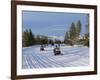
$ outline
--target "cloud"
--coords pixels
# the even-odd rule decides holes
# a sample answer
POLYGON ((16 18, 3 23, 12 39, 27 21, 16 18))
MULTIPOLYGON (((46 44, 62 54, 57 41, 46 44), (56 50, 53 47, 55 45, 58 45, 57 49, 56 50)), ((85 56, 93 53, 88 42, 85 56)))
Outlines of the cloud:
POLYGON ((66 31, 66 29, 58 28, 56 29, 51 29, 54 31, 66 31))
POLYGON ((52 25, 47 27, 46 29, 45 27, 45 30, 52 31, 65 31, 69 29, 69 27, 66 27, 69 25, 65 24, 55 24, 57 25, 52 25))
POLYGON ((67 26, 67 24, 60 24, 56 25, 51 25, 55 27, 67 26))
POLYGON ((65 27, 69 25, 67 24, 56 24, 54 25, 49 26, 51 27, 65 27))

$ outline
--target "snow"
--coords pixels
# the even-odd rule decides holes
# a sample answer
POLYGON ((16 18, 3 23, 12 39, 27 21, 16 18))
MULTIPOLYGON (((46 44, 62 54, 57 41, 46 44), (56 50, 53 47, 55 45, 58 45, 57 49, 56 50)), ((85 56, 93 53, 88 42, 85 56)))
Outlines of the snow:
POLYGON ((54 47, 49 45, 49 47, 48 45, 45 49, 45 51, 40 51, 40 45, 35 45, 37 46, 24 47, 22 51, 22 69, 27 69, 42 68, 51 68, 66 67, 70 67, 89 66, 89 49, 88 47, 80 46, 69 46, 61 45, 60 47, 61 53, 64 55, 60 55, 54 56, 53 49, 54 47))

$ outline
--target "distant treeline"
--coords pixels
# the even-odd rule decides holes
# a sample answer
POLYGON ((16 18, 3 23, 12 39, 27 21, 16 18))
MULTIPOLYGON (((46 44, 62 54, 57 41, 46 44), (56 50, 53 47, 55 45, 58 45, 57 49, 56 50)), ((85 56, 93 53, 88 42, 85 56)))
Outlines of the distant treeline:
POLYGON ((23 47, 34 45, 43 45, 44 44, 48 45, 49 44, 54 45, 55 44, 59 44, 63 43, 63 42, 57 39, 54 40, 46 36, 40 35, 34 35, 31 30, 30 28, 29 30, 25 29, 27 30, 23 32, 22 43, 23 47))

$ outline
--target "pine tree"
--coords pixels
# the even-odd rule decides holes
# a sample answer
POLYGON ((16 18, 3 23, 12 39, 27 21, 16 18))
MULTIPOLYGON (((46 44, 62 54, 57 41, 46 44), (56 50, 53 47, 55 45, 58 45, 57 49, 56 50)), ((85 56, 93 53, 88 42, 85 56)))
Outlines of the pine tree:
POLYGON ((87 19, 86 28, 86 32, 84 36, 85 37, 84 44, 84 45, 89 47, 89 14, 87 14, 87 19))
POLYGON ((34 36, 30 28, 29 31, 29 45, 33 45, 35 42, 34 36))
POLYGON ((41 44, 41 39, 40 35, 37 35, 35 39, 35 43, 37 44, 41 44))
POLYGON ((67 31, 65 35, 64 42, 66 44, 68 44, 69 37, 69 33, 67 31))
POLYGON ((74 22, 73 24, 72 22, 69 33, 70 34, 70 38, 71 40, 75 40, 76 38, 76 30, 74 22))
POLYGON ((30 28, 28 32, 27 28, 26 31, 23 32, 22 41, 24 48, 26 46, 30 46, 34 44, 34 39, 35 41, 34 36, 32 33, 31 29, 30 28))
POLYGON ((41 44, 48 44, 48 38, 45 36, 41 36, 41 44))
POLYGON ((89 33, 89 14, 87 14, 86 19, 87 17, 86 29, 86 33, 90 34, 89 33))
POLYGON ((27 46, 29 46, 29 35, 28 30, 27 30, 23 32, 22 43, 24 47, 27 46))
POLYGON ((81 32, 81 24, 80 20, 79 20, 76 25, 76 33, 78 40, 81 32))

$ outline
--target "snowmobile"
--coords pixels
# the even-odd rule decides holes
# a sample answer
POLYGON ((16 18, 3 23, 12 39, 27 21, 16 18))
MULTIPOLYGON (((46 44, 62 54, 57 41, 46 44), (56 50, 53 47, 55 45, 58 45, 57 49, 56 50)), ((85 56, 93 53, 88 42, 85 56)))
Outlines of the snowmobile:
POLYGON ((61 53, 60 49, 56 46, 57 47, 53 49, 54 55, 60 55, 61 53))
POLYGON ((42 45, 41 44, 40 51, 44 51, 44 46, 42 45))

